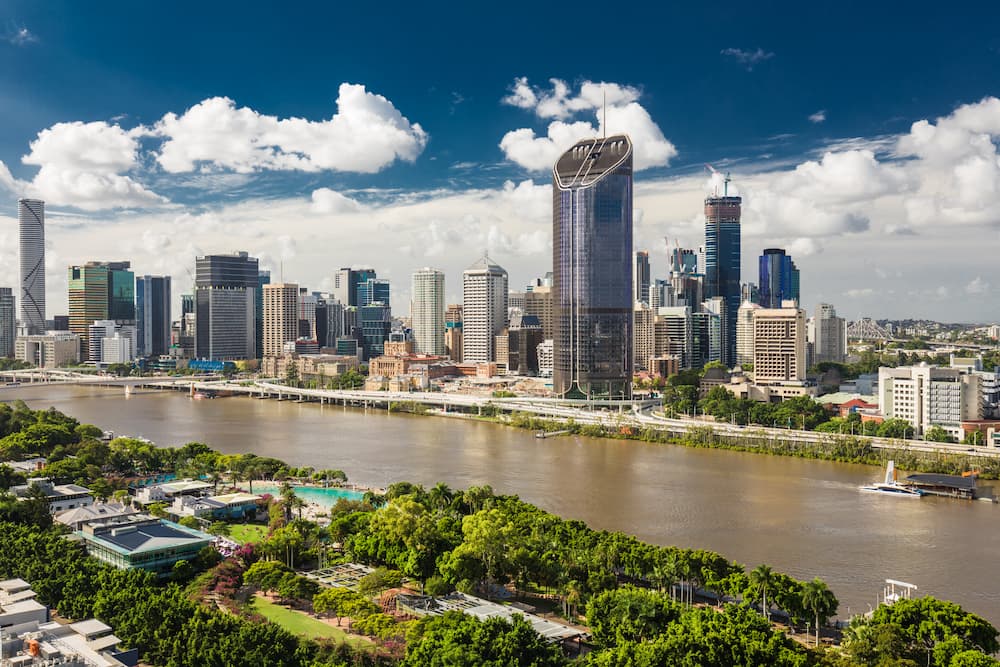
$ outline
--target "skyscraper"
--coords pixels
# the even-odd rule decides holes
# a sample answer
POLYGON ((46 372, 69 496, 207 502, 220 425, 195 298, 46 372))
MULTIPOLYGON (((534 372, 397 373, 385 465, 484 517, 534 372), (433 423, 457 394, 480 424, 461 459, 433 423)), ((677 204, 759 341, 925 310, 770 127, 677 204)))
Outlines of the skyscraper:
POLYGON ((461 361, 463 357, 463 306, 460 304, 451 304, 447 308, 445 316, 445 342, 446 354, 454 361, 461 361))
POLYGON ((634 256, 633 269, 634 301, 649 304, 650 302, 650 290, 651 278, 649 256, 648 251, 635 251, 634 256))
POLYGON ((168 353, 171 342, 170 333, 171 321, 171 276, 153 276, 145 275, 135 280, 136 290, 137 356, 144 357, 164 355, 168 353))
POLYGON ((264 270, 258 270, 257 290, 254 295, 255 300, 254 317, 255 353, 255 358, 263 358, 263 348, 263 289, 265 285, 270 284, 271 280, 270 271, 264 270))
POLYGON ((46 316, 45 295, 44 207, 44 201, 32 199, 18 199, 18 212, 20 248, 20 277, 21 323, 29 335, 44 333, 46 316))
POLYGON ((799 271, 791 257, 782 249, 776 248, 764 249, 759 259, 758 303, 765 308, 780 308, 783 301, 792 300, 798 302, 800 298, 799 281, 799 271))
POLYGON ((741 293, 740 271, 741 265, 741 197, 728 195, 728 175, 722 197, 715 194, 705 199, 705 278, 704 295, 706 299, 721 297, 725 299, 726 320, 722 332, 722 362, 731 367, 735 364, 736 350, 735 329, 741 293))
POLYGON ((365 275, 369 276, 362 280, 360 278, 355 285, 357 303, 352 305, 363 306, 377 302, 391 307, 390 298, 390 284, 388 280, 376 278, 373 269, 361 272, 357 272, 359 276, 365 275))
POLYGON ((553 389, 557 396, 623 398, 630 397, 633 365, 632 315, 634 299, 632 272, 633 185, 632 178, 633 153, 631 140, 625 134, 611 137, 581 140, 561 156, 553 167, 553 303, 555 323, 553 389))
POLYGON ((415 352, 440 356, 445 354, 445 343, 444 339, 445 329, 444 315, 445 311, 445 277, 443 272, 432 268, 426 267, 415 272, 412 277, 411 323, 415 345, 415 352))
POLYGON ((389 305, 378 302, 374 302, 357 308, 357 317, 363 351, 363 360, 367 361, 384 353, 384 342, 388 341, 392 328, 392 319, 389 305))
POLYGON ((787 301, 775 310, 762 308, 753 311, 754 331, 754 377, 757 384, 794 381, 803 381, 806 376, 806 340, 805 313, 792 301, 787 301))
POLYGON ((258 260, 242 251, 227 255, 210 255, 196 258, 195 303, 196 324, 195 341, 195 354, 197 358, 216 360, 239 360, 256 358, 255 323, 255 294, 259 285, 258 260))
POLYGON ((300 314, 298 285, 286 283, 267 284, 263 288, 263 357, 269 357, 280 356, 283 352, 285 343, 294 341, 298 338, 300 314))
POLYGON ((70 330, 81 337, 81 359, 90 359, 89 351, 90 327, 97 321, 109 321, 109 269, 107 263, 89 262, 83 265, 70 266, 68 270, 68 298, 70 330))
POLYGON ((463 362, 484 362, 495 361, 495 338, 507 325, 508 274, 506 270, 491 261, 487 254, 463 272, 463 317, 462 330, 463 362))
POLYGON ((108 269, 108 318, 119 323, 129 323, 133 324, 136 318, 135 307, 135 277, 128 261, 122 262, 109 262, 105 263, 108 269))
POLYGON ((0 357, 14 357, 15 351, 16 325, 15 300, 12 288, 4 287, 0 287, 0 357))
POLYGON ((817 305, 812 325, 809 329, 813 350, 812 364, 827 362, 844 363, 847 351, 846 323, 844 319, 837 316, 834 306, 822 303, 817 305))

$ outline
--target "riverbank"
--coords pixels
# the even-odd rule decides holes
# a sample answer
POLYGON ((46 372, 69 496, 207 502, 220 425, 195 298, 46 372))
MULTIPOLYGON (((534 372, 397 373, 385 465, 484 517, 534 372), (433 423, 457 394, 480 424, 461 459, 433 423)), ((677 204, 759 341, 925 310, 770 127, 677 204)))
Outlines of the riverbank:
POLYGON ((662 446, 630 439, 578 435, 537 440, 530 430, 467 417, 432 420, 403 413, 289 401, 222 399, 198 402, 179 392, 122 393, 94 387, 39 386, 8 391, 39 410, 52 407, 120 434, 141 435, 163 446, 202 440, 225 454, 251 453, 279 458, 296 467, 343 469, 351 481, 383 488, 397 480, 410 480, 430 488, 441 480, 453 488, 489 485, 499 492, 516 495, 557 515, 584 521, 595 528, 634 534, 649 542, 710 549, 751 565, 766 562, 801 579, 822 576, 852 612, 865 609, 887 577, 912 582, 923 592, 954 600, 1000 624, 1000 591, 984 590, 981 582, 991 580, 991 555, 1000 552, 1000 534, 995 529, 998 505, 929 498, 911 503, 859 493, 858 488, 884 476, 879 467, 791 456, 769 456, 711 447, 662 446))

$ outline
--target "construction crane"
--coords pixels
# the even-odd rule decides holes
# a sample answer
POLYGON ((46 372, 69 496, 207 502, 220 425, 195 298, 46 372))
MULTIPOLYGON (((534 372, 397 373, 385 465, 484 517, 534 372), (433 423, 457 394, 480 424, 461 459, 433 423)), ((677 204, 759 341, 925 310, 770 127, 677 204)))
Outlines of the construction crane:
MULTIPOLYGON (((724 186, 724 190, 723 197, 728 196, 728 185, 731 181, 730 172, 727 171, 724 175, 713 166, 711 164, 705 163, 705 167, 713 174, 723 175, 724 186)), ((718 196, 717 188, 713 193, 716 196, 718 196)))

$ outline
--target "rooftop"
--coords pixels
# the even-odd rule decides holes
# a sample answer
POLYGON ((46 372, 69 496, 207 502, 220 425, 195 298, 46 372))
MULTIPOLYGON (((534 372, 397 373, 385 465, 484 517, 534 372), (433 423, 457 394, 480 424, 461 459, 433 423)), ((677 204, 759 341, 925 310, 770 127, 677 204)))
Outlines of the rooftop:
POLYGON ((85 539, 103 543, 116 552, 127 555, 193 545, 203 542, 207 544, 212 539, 211 535, 164 520, 155 518, 142 514, 116 517, 106 522, 92 522, 85 525, 77 534, 85 539))

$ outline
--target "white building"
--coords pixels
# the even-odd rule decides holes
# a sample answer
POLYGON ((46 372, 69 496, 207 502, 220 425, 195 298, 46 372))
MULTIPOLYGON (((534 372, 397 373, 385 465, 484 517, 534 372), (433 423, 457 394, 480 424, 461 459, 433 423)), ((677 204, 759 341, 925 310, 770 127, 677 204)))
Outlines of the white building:
POLYGON ((508 277, 506 270, 491 261, 488 256, 484 257, 463 272, 463 362, 488 362, 495 361, 495 337, 505 328, 507 321, 508 277))
POLYGON ((837 316, 833 305, 822 303, 817 305, 814 317, 810 321, 807 331, 807 340, 812 346, 812 358, 811 365, 826 362, 842 363, 846 360, 847 346, 846 320, 837 316))
POLYGON ((635 371, 649 370, 649 363, 654 354, 655 335, 654 324, 654 312, 648 304, 644 302, 636 301, 634 305, 633 318, 633 367, 635 371))
POLYGON ((754 312, 762 307, 746 299, 741 305, 737 313, 737 320, 735 333, 736 337, 736 365, 747 366, 754 362, 754 326, 753 322, 754 312))
POLYGON ((71 364, 77 364, 80 360, 80 335, 68 332, 50 332, 43 335, 34 335, 18 337, 15 342, 15 355, 17 359, 41 368, 58 368, 71 364))
POLYGON ((659 357, 673 355, 680 359, 680 369, 688 369, 692 367, 693 349, 693 330, 691 310, 688 306, 658 307, 654 321, 654 356, 659 357))
POLYGON ((753 311, 753 319, 754 379, 756 385, 785 382, 802 382, 806 376, 806 324, 804 311, 796 306, 794 301, 782 301, 782 308, 773 309, 761 308, 753 311))
POLYGON ((904 419, 912 425, 916 436, 922 435, 932 426, 941 426, 954 438, 960 440, 965 436, 961 427, 961 421, 981 419, 983 412, 980 379, 975 373, 969 373, 957 368, 943 368, 921 365, 893 368, 880 367, 878 394, 880 408, 884 417, 904 419))
POLYGON ((426 267, 415 272, 412 276, 412 297, 410 311, 415 353, 442 356, 446 354, 445 343, 445 277, 443 271, 426 267))
POLYGON ((548 378, 552 377, 554 370, 554 344, 552 339, 546 339, 537 346, 537 350, 539 370, 539 376, 548 378))
POLYGON ((67 510, 93 505, 95 501, 90 490, 84 487, 75 484, 55 485, 47 478, 31 478, 27 484, 10 487, 9 492, 20 500, 28 500, 31 496, 33 486, 41 491, 48 501, 50 513, 55 514, 67 510))

